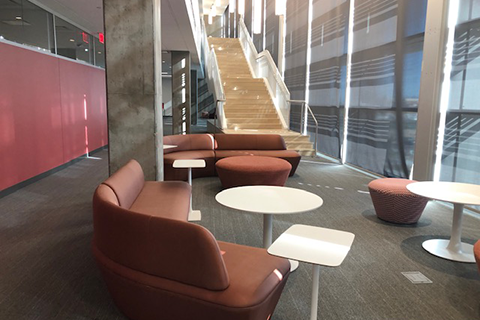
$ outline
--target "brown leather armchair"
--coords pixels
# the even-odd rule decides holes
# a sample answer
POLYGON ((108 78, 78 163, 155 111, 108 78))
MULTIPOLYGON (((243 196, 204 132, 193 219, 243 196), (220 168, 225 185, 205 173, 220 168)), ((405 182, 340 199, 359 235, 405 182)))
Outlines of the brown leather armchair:
MULTIPOLYGON (((92 251, 114 301, 120 310, 132 320, 185 320, 190 319, 227 320, 266 320, 271 316, 280 296, 289 274, 289 261, 268 255, 265 249, 255 248, 223 242, 217 242, 213 235, 204 227, 185 221, 182 215, 173 215, 178 219, 166 218, 160 210, 147 212, 134 211, 118 196, 133 200, 132 207, 140 199, 131 196, 130 192, 142 192, 141 182, 138 177, 129 179, 126 175, 137 174, 135 170, 121 170, 96 189, 93 200, 94 232, 92 251)), ((155 182, 166 187, 179 188, 179 184, 187 184, 183 182, 155 182)), ((188 203, 179 207, 165 206, 166 210, 175 210, 188 208, 188 203)), ((184 197, 175 201, 189 201, 189 195, 184 197)), ((126 164, 138 168, 138 162, 126 164)), ((155 196, 150 189, 149 196, 155 196)))

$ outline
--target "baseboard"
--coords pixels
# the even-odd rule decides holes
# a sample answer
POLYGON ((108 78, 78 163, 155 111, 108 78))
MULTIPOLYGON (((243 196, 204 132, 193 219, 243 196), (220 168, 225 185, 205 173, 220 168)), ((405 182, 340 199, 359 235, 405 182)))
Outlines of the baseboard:
MULTIPOLYGON (((35 176, 5 189, 0 191, 0 199, 15 192, 22 188, 23 188, 48 176, 53 174, 86 158, 87 154, 84 154, 68 162, 35 176)), ((88 155, 90 156, 103 150, 108 149, 108 145, 101 147, 92 151, 88 155)))

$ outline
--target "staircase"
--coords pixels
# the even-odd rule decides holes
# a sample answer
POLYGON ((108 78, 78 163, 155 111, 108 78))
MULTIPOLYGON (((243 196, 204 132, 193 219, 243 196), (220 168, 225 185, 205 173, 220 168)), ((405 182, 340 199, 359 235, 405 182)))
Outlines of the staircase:
POLYGON ((302 136, 300 133, 284 129, 273 102, 264 79, 254 78, 249 65, 246 59, 239 40, 235 38, 214 38, 210 37, 208 40, 211 47, 215 48, 219 69, 223 84, 226 100, 224 107, 225 116, 227 120, 227 129, 222 130, 224 133, 261 134, 271 134, 273 133, 282 135, 289 150, 295 150, 303 156, 315 156, 315 151, 312 144, 309 140, 309 136, 302 136))

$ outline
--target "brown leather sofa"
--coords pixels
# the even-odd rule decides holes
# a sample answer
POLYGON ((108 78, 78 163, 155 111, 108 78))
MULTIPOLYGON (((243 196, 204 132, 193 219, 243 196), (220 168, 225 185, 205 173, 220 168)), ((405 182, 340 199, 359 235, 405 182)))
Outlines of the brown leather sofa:
POLYGON ((187 180, 187 169, 177 169, 173 168, 173 162, 178 159, 205 159, 206 163, 206 169, 196 169, 192 171, 193 178, 216 175, 215 168, 215 162, 226 157, 250 155, 275 157, 283 159, 289 162, 292 166, 289 176, 293 176, 302 157, 296 151, 286 150, 286 146, 282 136, 274 134, 218 134, 214 135, 206 134, 190 134, 188 135, 178 135, 164 136, 164 145, 176 145, 176 148, 168 149, 164 149, 164 174, 165 180, 187 180))
POLYGON ((189 208, 190 186, 184 182, 156 182, 144 181, 143 171, 138 163, 132 160, 98 187, 93 198, 94 235, 92 250, 114 302, 125 315, 134 320, 185 320, 189 319, 230 320, 267 320, 272 314, 289 275, 289 261, 268 255, 266 250, 217 241, 211 233, 203 227, 186 221, 189 208))

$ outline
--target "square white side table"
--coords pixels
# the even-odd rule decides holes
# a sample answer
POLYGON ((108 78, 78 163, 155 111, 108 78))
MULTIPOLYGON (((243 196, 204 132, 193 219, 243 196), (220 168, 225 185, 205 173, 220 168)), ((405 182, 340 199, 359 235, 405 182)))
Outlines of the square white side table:
POLYGON ((342 231, 318 227, 303 225, 293 225, 282 234, 267 250, 269 254, 285 258, 313 264, 313 278, 310 320, 317 320, 319 282, 320 265, 331 267, 339 266, 343 261, 349 252, 355 236, 353 233, 342 231))
MULTIPOLYGON (((173 164, 174 169, 175 168, 188 168, 188 182, 192 187, 192 168, 205 168, 206 164, 205 160, 201 159, 187 159, 185 160, 175 160, 173 164)), ((200 221, 201 219, 201 211, 199 210, 193 210, 192 207, 192 197, 191 195, 190 202, 190 211, 188 219, 188 221, 200 221)), ((192 191, 193 193, 193 188, 192 191)))

